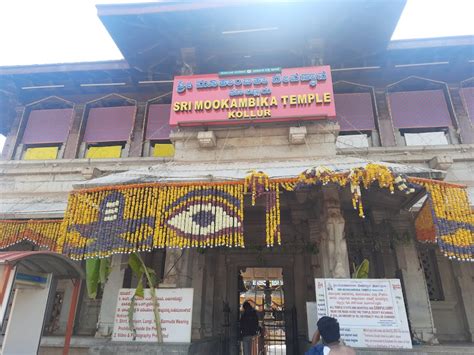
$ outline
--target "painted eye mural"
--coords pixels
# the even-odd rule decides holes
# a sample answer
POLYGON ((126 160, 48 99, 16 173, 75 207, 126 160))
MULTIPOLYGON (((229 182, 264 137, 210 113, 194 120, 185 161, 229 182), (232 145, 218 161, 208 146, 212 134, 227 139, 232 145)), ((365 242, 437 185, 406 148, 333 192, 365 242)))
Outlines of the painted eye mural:
POLYGON ((108 192, 99 196, 98 200, 102 199, 99 204, 96 219, 90 207, 95 205, 96 200, 89 201, 89 208, 83 209, 83 219, 90 220, 89 222, 72 224, 67 228, 67 232, 72 235, 64 247, 64 251, 73 258, 103 257, 116 253, 125 253, 133 251, 138 251, 151 250, 153 242, 153 232, 155 224, 155 219, 151 214, 151 209, 148 217, 146 212, 147 206, 141 206, 145 216, 140 218, 127 217, 134 211, 138 209, 137 202, 141 204, 146 203, 146 200, 131 202, 130 200, 136 196, 132 190, 125 193, 118 191, 108 192))
POLYGON ((156 247, 170 246, 181 247, 243 246, 243 191, 242 186, 234 185, 225 185, 223 186, 199 186, 177 187, 165 187, 159 197, 166 201, 158 220, 158 227, 156 233, 155 243, 156 247))
POLYGON ((132 187, 120 190, 100 190, 87 193, 71 194, 65 218, 63 239, 58 243, 62 248, 63 253, 74 259, 104 257, 117 253, 121 254, 167 247, 172 248, 233 246, 244 247, 243 228, 243 203, 244 189, 242 185, 226 184, 213 186, 160 186, 132 187))

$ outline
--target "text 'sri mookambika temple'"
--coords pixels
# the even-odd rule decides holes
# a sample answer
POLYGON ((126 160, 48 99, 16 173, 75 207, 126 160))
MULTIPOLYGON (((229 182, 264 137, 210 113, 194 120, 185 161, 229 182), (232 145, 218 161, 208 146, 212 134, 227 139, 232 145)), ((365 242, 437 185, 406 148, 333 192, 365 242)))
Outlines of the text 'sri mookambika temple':
POLYGON ((349 2, 199 2, 98 5, 98 16, 125 58, 117 61, 0 67, 1 133, 7 136, 0 163, 2 196, 0 207, 0 315, 4 354, 39 352, 70 350, 93 354, 117 353, 240 354, 239 317, 245 300, 257 311, 261 333, 251 345, 267 354, 301 354, 308 350, 317 319, 326 314, 339 319, 342 340, 364 353, 364 349, 440 349, 445 342, 466 344, 474 340, 474 216, 473 212, 474 122, 473 36, 389 41, 406 1, 377 2, 361 0, 349 2), (27 331, 31 339, 20 339, 27 331))

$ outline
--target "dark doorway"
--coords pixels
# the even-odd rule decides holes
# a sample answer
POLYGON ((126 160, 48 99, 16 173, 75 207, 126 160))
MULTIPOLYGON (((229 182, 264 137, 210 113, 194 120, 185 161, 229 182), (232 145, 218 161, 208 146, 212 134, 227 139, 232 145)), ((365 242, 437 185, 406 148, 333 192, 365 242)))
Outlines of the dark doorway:
MULTIPOLYGON (((283 269, 276 267, 269 268, 261 267, 251 267, 240 270, 239 275, 239 304, 241 312, 243 303, 247 300, 257 312, 261 331, 259 336, 254 337, 252 355, 262 354, 269 355, 286 355, 286 342, 285 301, 284 292, 283 269)), ((243 353, 242 346, 239 353, 243 353)))

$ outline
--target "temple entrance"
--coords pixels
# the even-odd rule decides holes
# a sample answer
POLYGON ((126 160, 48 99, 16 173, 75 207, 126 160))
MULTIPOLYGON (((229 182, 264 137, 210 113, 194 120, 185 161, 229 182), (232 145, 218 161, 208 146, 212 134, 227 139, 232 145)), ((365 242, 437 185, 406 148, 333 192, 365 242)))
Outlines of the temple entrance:
MULTIPOLYGON (((275 355, 286 355, 286 342, 285 301, 284 290, 283 269, 276 267, 267 268, 261 267, 249 267, 240 269, 239 274, 239 293, 238 291, 240 311, 242 312, 244 302, 249 302, 257 312, 260 330, 259 334, 252 339, 252 355, 256 354, 275 355)), ((239 353, 243 354, 242 346, 239 353)))

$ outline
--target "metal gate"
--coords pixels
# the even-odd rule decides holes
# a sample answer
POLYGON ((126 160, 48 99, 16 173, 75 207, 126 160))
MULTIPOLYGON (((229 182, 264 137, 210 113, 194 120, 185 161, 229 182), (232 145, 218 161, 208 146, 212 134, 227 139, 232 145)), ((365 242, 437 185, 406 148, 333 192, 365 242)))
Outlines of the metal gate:
POLYGON ((264 342, 264 349, 266 355, 286 355, 286 333, 285 314, 285 310, 280 310, 276 311, 272 311, 270 314, 266 314, 264 318, 262 323, 262 327, 264 342))

